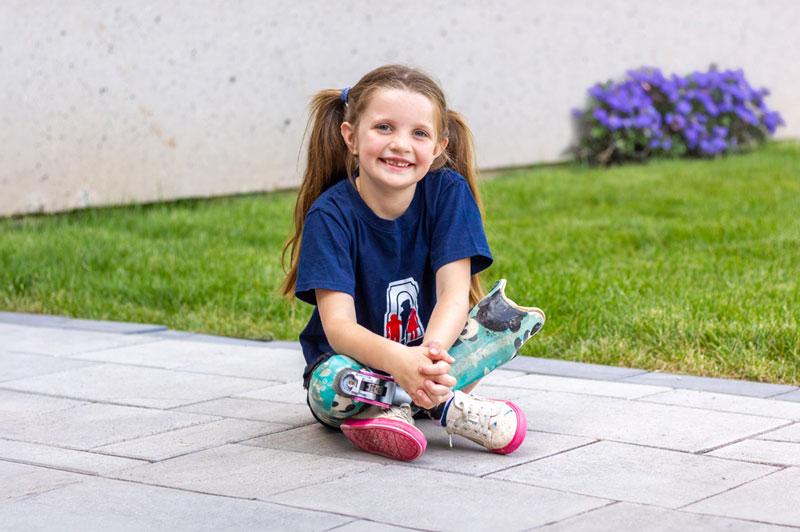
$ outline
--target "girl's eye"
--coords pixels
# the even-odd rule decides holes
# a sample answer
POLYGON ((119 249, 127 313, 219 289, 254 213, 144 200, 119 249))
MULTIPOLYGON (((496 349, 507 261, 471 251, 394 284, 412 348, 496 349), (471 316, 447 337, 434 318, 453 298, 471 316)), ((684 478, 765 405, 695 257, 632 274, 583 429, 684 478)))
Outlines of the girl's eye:
POLYGON ((413 133, 417 136, 426 137, 428 136, 428 134, 426 131, 422 130, 418 130, 413 133))
POLYGON ((390 129, 390 127, 386 124, 380 124, 376 126, 376 128, 382 131, 389 131, 390 129))

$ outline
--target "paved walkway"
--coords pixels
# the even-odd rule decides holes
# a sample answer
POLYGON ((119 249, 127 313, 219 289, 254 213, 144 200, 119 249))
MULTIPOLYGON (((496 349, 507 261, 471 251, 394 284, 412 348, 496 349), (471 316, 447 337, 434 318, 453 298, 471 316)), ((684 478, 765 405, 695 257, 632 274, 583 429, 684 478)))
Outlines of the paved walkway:
POLYGON ((432 422, 418 423, 429 440, 427 454, 414 463, 400 463, 358 451, 345 438, 314 423, 306 408, 299 376, 304 362, 296 344, 241 341, 176 332, 155 326, 0 313, 0 530, 171 530, 285 530, 390 531, 405 528, 428 530, 682 530, 771 531, 800 529, 800 392, 796 387, 689 377, 522 357, 486 378, 476 391, 485 396, 513 399, 527 412, 529 430, 524 446, 509 456, 494 455, 463 439, 454 438, 454 448, 432 422))

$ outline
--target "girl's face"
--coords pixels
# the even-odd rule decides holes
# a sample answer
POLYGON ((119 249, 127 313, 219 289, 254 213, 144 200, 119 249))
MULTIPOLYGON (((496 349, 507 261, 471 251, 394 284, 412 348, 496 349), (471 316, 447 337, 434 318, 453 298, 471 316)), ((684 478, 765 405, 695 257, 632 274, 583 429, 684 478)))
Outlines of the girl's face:
POLYGON ((373 93, 367 106, 358 121, 357 130, 350 123, 344 122, 341 127, 342 135, 351 152, 358 156, 360 186, 369 186, 374 193, 383 195, 413 191, 417 182, 425 176, 434 161, 446 147, 447 139, 439 140, 436 127, 434 103, 422 94, 401 89, 380 89, 373 93))

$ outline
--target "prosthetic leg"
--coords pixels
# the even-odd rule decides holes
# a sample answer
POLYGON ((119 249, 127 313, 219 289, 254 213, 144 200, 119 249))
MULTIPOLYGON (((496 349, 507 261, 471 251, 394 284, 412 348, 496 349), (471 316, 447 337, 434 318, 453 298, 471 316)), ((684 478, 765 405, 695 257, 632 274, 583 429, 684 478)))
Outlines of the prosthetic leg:
MULTIPOLYGON (((518 306, 505 296, 506 279, 500 279, 492 289, 471 311, 463 331, 448 352, 456 360, 449 373, 457 379, 456 390, 466 387, 515 357, 523 344, 541 329, 545 320, 545 313, 538 308, 518 306)), ((336 395, 351 401, 387 407, 391 405, 412 403, 410 396, 396 384, 393 377, 374 373, 351 359, 355 365, 338 369, 333 380, 333 390, 336 395)))

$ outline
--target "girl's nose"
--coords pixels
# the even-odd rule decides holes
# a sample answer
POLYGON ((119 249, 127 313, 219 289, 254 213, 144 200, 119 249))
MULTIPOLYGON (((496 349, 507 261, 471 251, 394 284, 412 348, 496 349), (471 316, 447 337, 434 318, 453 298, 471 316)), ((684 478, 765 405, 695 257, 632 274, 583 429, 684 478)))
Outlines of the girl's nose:
POLYGON ((410 144, 410 140, 406 136, 401 134, 396 134, 392 139, 390 144, 390 148, 397 151, 408 151, 410 144))

